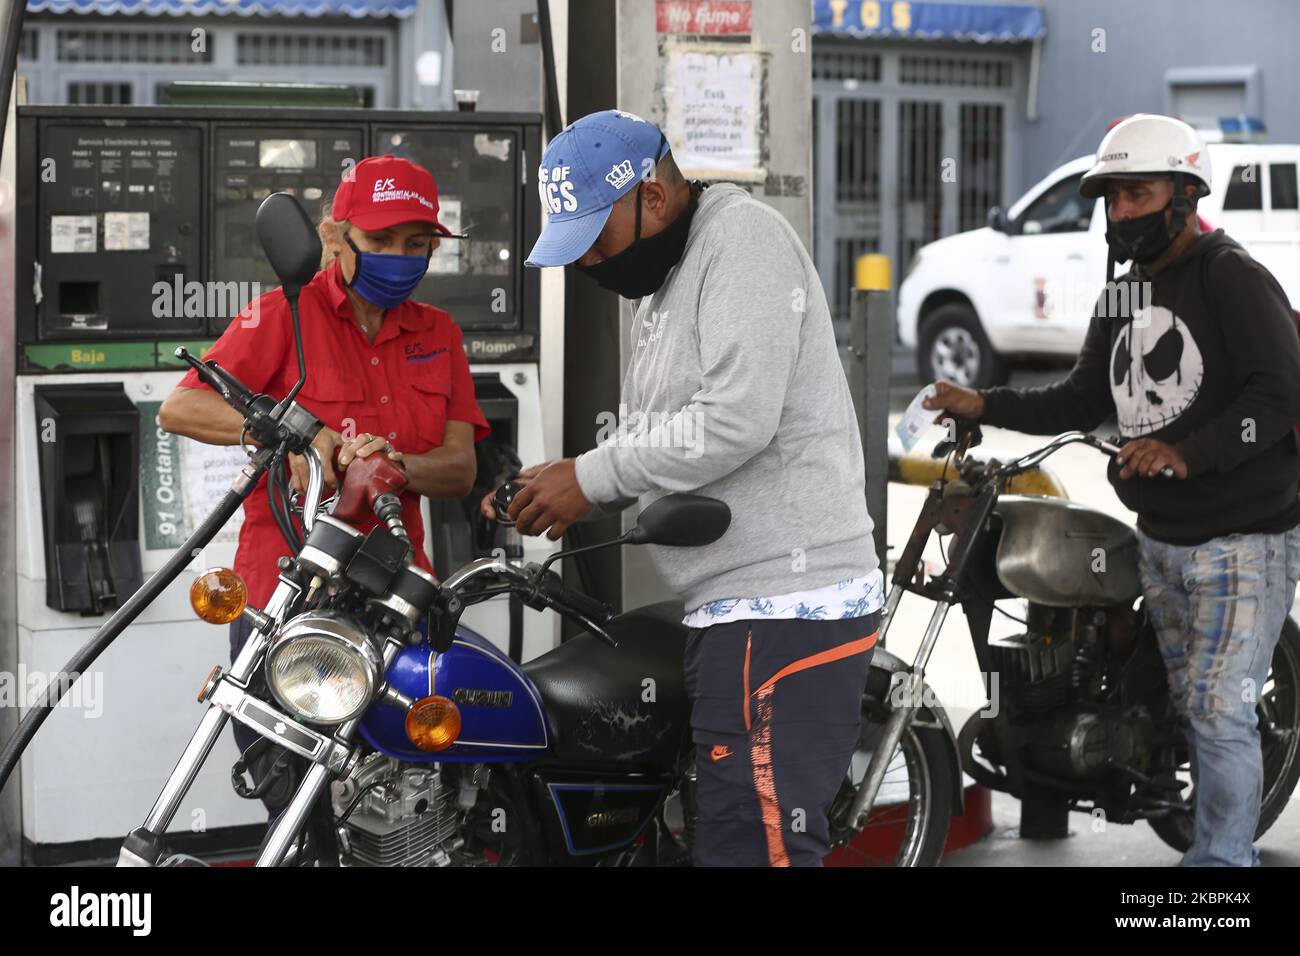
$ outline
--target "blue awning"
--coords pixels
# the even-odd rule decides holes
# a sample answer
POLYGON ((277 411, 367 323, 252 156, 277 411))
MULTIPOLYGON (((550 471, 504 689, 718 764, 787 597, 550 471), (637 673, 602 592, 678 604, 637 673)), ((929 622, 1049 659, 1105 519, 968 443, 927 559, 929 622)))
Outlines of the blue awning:
POLYGON ((1040 39, 1047 33, 1043 9, 1037 6, 1014 4, 971 4, 947 2, 914 2, 902 0, 813 0, 813 33, 868 37, 971 41, 982 43, 1030 41, 1040 39))
POLYGON ((379 17, 407 17, 415 12, 418 0, 28 0, 27 9, 30 13, 129 15, 146 15, 150 16, 221 15, 255 16, 265 15, 318 17, 322 16, 379 17))

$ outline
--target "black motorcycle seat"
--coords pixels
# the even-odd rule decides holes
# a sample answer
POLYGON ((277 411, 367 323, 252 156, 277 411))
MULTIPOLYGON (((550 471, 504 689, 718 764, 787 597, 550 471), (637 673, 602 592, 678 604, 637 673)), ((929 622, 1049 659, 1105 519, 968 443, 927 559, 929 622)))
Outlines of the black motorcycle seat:
POLYGON ((633 765, 650 770, 670 770, 689 735, 689 705, 683 681, 683 657, 687 630, 682 624, 682 603, 671 601, 635 609, 612 618, 604 628, 620 645, 614 649, 589 632, 581 634, 522 666, 539 691, 547 714, 554 755, 562 761, 592 765, 633 765))

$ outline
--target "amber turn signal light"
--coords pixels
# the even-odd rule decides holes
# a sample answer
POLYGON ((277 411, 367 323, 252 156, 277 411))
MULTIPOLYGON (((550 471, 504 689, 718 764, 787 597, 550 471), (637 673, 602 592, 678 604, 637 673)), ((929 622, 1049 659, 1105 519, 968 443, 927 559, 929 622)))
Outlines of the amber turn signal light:
POLYGON ((190 602, 197 616, 210 624, 227 624, 238 618, 246 606, 248 597, 246 585, 239 575, 227 568, 214 568, 202 573, 195 579, 190 588, 190 602))
POLYGON ((461 728, 461 717, 457 705, 449 698, 435 695, 420 699, 412 706, 405 719, 405 729, 409 740, 419 749, 428 752, 439 752, 451 746, 458 738, 461 728))

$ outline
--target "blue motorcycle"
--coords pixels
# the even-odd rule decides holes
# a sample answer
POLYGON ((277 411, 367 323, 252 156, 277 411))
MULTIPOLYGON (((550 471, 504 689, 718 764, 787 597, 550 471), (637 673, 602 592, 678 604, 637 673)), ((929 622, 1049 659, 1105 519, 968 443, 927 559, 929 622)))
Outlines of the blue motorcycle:
MULTIPOLYGON (((601 603, 568 588, 548 566, 565 553, 525 567, 501 557, 476 559, 441 582, 409 562, 409 540, 394 504, 393 463, 372 456, 348 468, 332 515, 318 515, 321 461, 308 451, 311 476, 302 514, 307 538, 295 557, 284 563, 275 593, 263 610, 241 606, 242 581, 225 569, 210 571, 195 582, 194 607, 206 620, 232 618, 236 610, 253 618, 256 628, 228 673, 216 668, 200 694, 210 708, 149 817, 125 842, 120 862, 181 863, 161 853, 160 835, 227 718, 238 720, 263 736, 237 764, 236 785, 245 796, 261 797, 276 809, 257 865, 426 866, 640 861, 655 865, 689 861, 691 808, 689 707, 680 669, 685 637, 680 605, 658 605, 615 616, 601 603), (510 592, 534 609, 550 608, 582 623, 587 632, 522 666, 458 620, 465 606, 510 592), (353 526, 367 509, 386 519, 366 535, 353 526), (675 794, 680 817, 670 828, 664 809, 675 794), (278 789, 287 800, 267 799, 278 789)), ((731 520, 725 503, 680 493, 658 500, 617 543, 698 546, 720 538, 731 520)))

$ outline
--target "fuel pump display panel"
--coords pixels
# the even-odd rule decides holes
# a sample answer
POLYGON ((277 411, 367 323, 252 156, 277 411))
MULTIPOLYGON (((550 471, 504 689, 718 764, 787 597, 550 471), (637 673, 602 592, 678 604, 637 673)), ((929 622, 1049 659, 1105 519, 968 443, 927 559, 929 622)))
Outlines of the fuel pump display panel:
POLYGON ((203 254, 201 164, 193 161, 203 148, 201 129, 160 125, 49 125, 43 130, 39 186, 35 199, 41 228, 35 289, 38 339, 80 339, 88 335, 133 338, 196 334, 205 331, 205 317, 175 301, 169 290, 201 277, 203 254), (168 296, 158 295, 159 282, 169 289, 168 296))
MULTIPOLYGON (((238 126, 217 125, 214 132, 214 281, 240 283, 248 299, 276 288, 280 284, 261 252, 254 229, 256 209, 268 195, 284 191, 296 196, 312 221, 318 221, 346 169, 365 156, 361 128, 277 126, 268 127, 245 124, 238 126)), ((212 334, 222 333, 238 310, 227 315, 213 315, 210 325, 212 334)))
POLYGON ((429 271, 412 298, 447 310, 463 330, 517 331, 520 327, 521 235, 519 136, 515 130, 394 128, 379 126, 375 133, 375 154, 389 153, 415 161, 432 173, 439 187, 439 220, 453 232, 466 235, 466 239, 444 238, 430 261, 429 271))
POLYGON ((412 298, 448 311, 462 331, 471 363, 534 362, 539 354, 540 278, 522 262, 541 226, 533 170, 540 147, 540 119, 532 114, 411 113, 395 111, 204 107, 27 107, 18 108, 17 226, 15 321, 20 373, 178 368, 177 346, 200 355, 250 301, 280 285, 262 254, 254 224, 259 203, 276 191, 295 195, 312 221, 318 221, 350 166, 370 155, 396 154, 422 164, 438 182, 440 221, 463 238, 443 238, 412 298))

